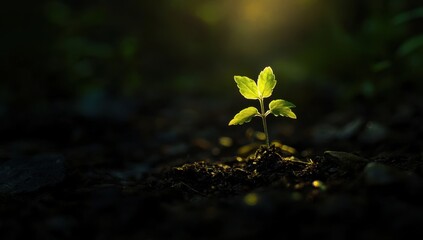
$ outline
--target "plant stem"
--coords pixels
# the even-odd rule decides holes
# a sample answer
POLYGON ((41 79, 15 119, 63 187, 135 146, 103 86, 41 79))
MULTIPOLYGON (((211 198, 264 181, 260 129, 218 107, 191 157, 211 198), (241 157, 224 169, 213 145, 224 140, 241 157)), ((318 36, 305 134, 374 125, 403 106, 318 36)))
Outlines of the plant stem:
POLYGON ((269 148, 270 146, 269 141, 269 137, 267 127, 266 118, 264 108, 264 102, 262 98, 259 98, 260 105, 261 109, 261 113, 260 115, 262 119, 263 126, 266 138, 266 143, 269 148))

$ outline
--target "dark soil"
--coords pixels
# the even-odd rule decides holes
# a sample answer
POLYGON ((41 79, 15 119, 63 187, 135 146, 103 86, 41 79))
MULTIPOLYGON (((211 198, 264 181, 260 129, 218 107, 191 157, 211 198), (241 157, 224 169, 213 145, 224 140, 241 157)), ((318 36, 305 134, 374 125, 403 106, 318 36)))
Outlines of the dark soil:
MULTIPOLYGON (((275 120, 271 126, 275 133, 273 139, 289 139, 289 144, 276 143, 268 147, 258 145, 260 134, 246 126, 222 129, 230 115, 220 114, 222 104, 211 105, 198 101, 185 110, 186 102, 159 110, 157 115, 145 116, 136 111, 122 119, 103 116, 86 117, 56 110, 33 117, 28 127, 24 117, 15 115, 3 124, 2 131, 5 137, 0 149, 0 225, 1 239, 213 239, 264 239, 268 238, 325 239, 410 239, 423 223, 423 178, 421 109, 419 105, 408 104, 408 110, 397 114, 388 121, 379 121, 390 114, 390 109, 359 118, 350 116, 363 116, 352 112, 337 112, 321 121, 297 122, 302 127, 293 132, 287 130, 294 123, 285 121, 287 128, 278 127, 275 120), (232 137, 232 144, 218 139, 232 137), (186 113, 180 120, 174 112, 186 113), (200 116, 205 105, 208 112, 200 116), (211 117, 223 115, 218 119, 211 117)), ((139 105, 140 113, 148 106, 139 105)))

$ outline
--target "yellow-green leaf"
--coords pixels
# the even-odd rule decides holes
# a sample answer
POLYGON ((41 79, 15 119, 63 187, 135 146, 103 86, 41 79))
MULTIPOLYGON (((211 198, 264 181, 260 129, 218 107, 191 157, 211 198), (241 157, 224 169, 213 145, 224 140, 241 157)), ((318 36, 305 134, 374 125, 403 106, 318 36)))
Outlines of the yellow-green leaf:
POLYGON ((258 88, 257 90, 257 85, 254 80, 244 76, 234 76, 234 79, 237 84, 238 87, 241 94, 247 99, 258 99, 259 97, 258 88))
POLYGON ((257 108, 253 107, 249 107, 242 110, 237 114, 234 117, 229 123, 228 125, 241 125, 244 123, 250 122, 252 118, 258 114, 259 114, 257 108))
POLYGON ((292 108, 296 106, 292 103, 285 100, 279 99, 278 99, 270 102, 269 105, 270 112, 276 116, 283 116, 295 119, 297 118, 295 114, 291 109, 292 108))
POLYGON ((292 108, 297 107, 294 104, 288 101, 281 99, 276 99, 278 100, 274 100, 269 103, 269 107, 270 109, 278 107, 285 107, 292 108))
POLYGON ((275 76, 271 67, 267 67, 262 71, 261 71, 258 78, 257 85, 259 93, 262 98, 266 98, 272 95, 272 93, 277 81, 275 80, 275 76))

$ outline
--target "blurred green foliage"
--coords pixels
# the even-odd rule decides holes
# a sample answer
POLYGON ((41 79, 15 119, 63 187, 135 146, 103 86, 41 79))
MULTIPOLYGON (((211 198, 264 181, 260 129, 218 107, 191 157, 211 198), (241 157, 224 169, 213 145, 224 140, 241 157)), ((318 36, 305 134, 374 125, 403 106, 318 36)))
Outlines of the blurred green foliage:
POLYGON ((110 1, 42 1, 23 3, 10 1, 4 5, 2 13, 4 29, 0 40, 2 73, 0 84, 0 99, 3 105, 66 100, 77 100, 92 93, 102 92, 110 96, 141 97, 148 95, 173 94, 183 96, 200 93, 226 95, 232 95, 232 76, 234 72, 252 76, 266 65, 272 65, 283 88, 283 95, 299 103, 298 98, 310 98, 309 94, 321 94, 320 90, 307 93, 307 89, 327 89, 334 98, 346 102, 357 96, 371 98, 392 91, 399 91, 408 88, 421 90, 423 73, 423 34, 421 29, 423 18, 423 5, 410 0, 385 0, 367 1, 363 0, 327 1, 308 0, 294 1, 265 0, 261 1, 245 0, 226 1, 222 0, 195 1, 191 0, 168 0, 148 1, 130 0, 122 2, 110 1))

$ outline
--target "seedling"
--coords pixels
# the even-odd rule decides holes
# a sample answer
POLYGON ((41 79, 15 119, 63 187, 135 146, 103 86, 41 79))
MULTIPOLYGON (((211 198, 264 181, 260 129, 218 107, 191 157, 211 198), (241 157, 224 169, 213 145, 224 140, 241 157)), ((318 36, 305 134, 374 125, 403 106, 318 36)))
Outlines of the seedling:
POLYGON ((261 117, 266 138, 266 143, 268 147, 270 146, 269 142, 269 138, 266 120, 266 117, 271 113, 276 116, 281 116, 288 117, 293 119, 297 118, 295 114, 291 109, 296 106, 292 103, 281 99, 274 100, 269 103, 269 110, 265 111, 264 104, 264 99, 270 97, 277 82, 273 73, 272 67, 267 67, 262 71, 261 71, 258 77, 257 83, 253 80, 245 76, 234 76, 234 79, 242 96, 243 96, 247 99, 259 100, 261 112, 259 112, 257 108, 251 106, 244 109, 237 113, 229 123, 229 125, 241 125, 250 122, 253 117, 261 117))

